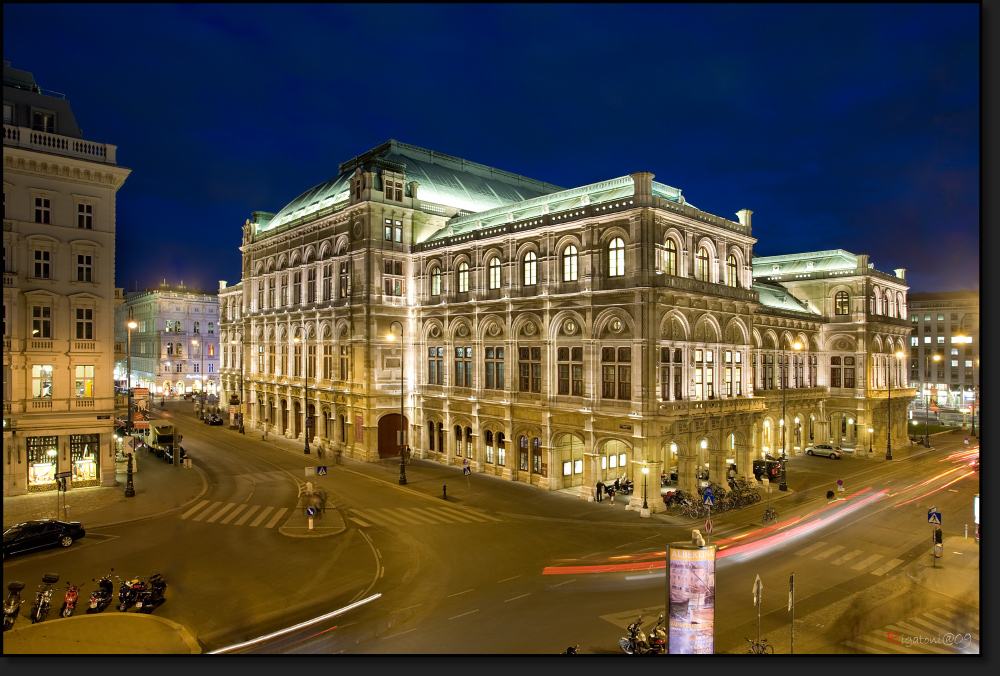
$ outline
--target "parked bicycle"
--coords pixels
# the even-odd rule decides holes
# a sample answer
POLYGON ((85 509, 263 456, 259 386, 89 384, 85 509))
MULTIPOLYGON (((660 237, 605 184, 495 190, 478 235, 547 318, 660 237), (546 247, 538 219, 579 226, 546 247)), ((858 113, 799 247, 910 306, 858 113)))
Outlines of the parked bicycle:
POLYGON ((764 638, 757 642, 749 638, 746 638, 749 644, 747 654, 774 654, 773 646, 767 643, 767 638, 764 638))

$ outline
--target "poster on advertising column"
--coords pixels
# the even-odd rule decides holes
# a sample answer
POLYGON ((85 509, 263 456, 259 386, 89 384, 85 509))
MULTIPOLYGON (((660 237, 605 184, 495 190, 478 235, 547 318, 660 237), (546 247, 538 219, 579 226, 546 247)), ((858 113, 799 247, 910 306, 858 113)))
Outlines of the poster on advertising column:
POLYGON ((714 618, 716 549, 715 545, 701 546, 684 543, 670 543, 667 554, 667 568, 668 650, 669 654, 714 654, 714 618))

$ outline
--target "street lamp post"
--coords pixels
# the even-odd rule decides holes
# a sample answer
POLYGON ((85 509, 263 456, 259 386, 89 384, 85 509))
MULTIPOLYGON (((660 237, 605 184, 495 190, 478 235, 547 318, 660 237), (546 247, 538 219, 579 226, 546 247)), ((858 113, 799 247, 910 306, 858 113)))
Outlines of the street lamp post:
MULTIPOLYGON (((130 319, 127 325, 127 363, 128 411, 128 434, 133 443, 133 447, 129 450, 134 451, 133 414, 133 392, 131 380, 131 330, 137 327, 137 323, 130 319)), ((132 452, 127 453, 127 480, 125 492, 125 497, 135 497, 135 490, 133 480, 133 463, 132 452)))
POLYGON ((645 510, 644 513, 648 513, 647 492, 647 483, 648 467, 644 461, 642 470, 643 476, 643 502, 642 509, 645 510))
MULTIPOLYGON (((929 447, 929 429, 928 425, 929 411, 929 394, 925 396, 925 447, 929 447)), ((925 355, 925 365, 927 365, 929 370, 929 365, 931 358, 936 362, 941 360, 941 354, 925 355)), ((922 384, 922 390, 923 388, 923 382, 922 384)))
POLYGON ((868 430, 869 434, 869 455, 873 454, 872 443, 874 431, 873 427, 869 426, 868 430))
MULTIPOLYGON (((781 475, 779 485, 779 491, 788 491, 787 481, 786 468, 787 461, 785 424, 786 408, 786 395, 788 372, 786 349, 783 341, 782 346, 782 359, 780 379, 782 394, 782 408, 781 431, 782 457, 781 475)), ((797 351, 803 349, 803 344, 797 341, 793 345, 793 349, 797 351)))
POLYGON ((230 341, 233 346, 239 344, 240 385, 240 406, 238 416, 238 423, 239 433, 245 434, 244 421, 245 398, 243 360, 243 352, 242 341, 238 341, 233 339, 230 341))
MULTIPOLYGON (((972 426, 971 433, 974 438, 977 438, 976 427, 976 416, 978 400, 978 387, 975 376, 973 379, 974 401, 972 409, 972 426)), ((978 353, 974 357, 974 369, 975 367, 974 375, 978 374, 979 366, 979 361, 980 357, 978 353)))
POLYGON ((894 356, 898 359, 902 359, 904 355, 901 351, 897 351, 894 355, 890 355, 890 372, 888 375, 887 413, 887 443, 886 460, 892 460, 891 449, 891 394, 892 382, 897 370, 896 365, 892 360, 892 356, 894 356))
POLYGON ((405 470, 405 437, 404 422, 405 378, 404 358, 405 356, 404 327, 401 321, 393 321, 390 325, 390 332, 388 335, 389 340, 393 340, 394 336, 392 332, 392 328, 395 324, 399 324, 400 328, 400 344, 401 348, 400 359, 401 375, 400 424, 399 437, 398 441, 400 448, 400 456, 399 485, 407 485, 405 470))
POLYGON ((200 368, 199 375, 201 384, 200 401, 200 406, 199 419, 204 420, 205 396, 204 360, 204 341, 200 342, 196 339, 192 339, 191 343, 199 348, 200 360, 200 368))
MULTIPOLYGON (((305 400, 303 412, 304 426, 305 427, 304 436, 305 440, 304 445, 304 454, 311 454, 309 445, 310 427, 311 418, 308 414, 308 388, 309 368, 307 340, 307 335, 302 341, 304 349, 303 351, 304 365, 304 398, 305 400)), ((296 343, 300 343, 300 338, 297 336, 292 339, 296 343)))

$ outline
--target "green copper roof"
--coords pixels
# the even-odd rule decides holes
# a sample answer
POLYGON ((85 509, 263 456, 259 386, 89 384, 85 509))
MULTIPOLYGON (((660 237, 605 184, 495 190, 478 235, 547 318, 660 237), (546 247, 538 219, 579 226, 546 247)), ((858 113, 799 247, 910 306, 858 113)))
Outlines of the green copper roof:
POLYGON ((757 292, 762 305, 772 308, 814 314, 820 314, 815 312, 805 303, 801 301, 794 296, 785 288, 781 285, 761 282, 755 279, 753 285, 753 290, 757 292))
MULTIPOLYGON (((349 181, 358 166, 364 171, 386 168, 403 172, 407 182, 415 181, 419 184, 418 199, 422 202, 434 203, 472 212, 481 212, 562 190, 557 186, 455 157, 390 140, 385 143, 339 166, 337 176, 308 190, 293 200, 270 219, 261 223, 259 227, 262 232, 313 212, 346 201, 348 197, 349 181)), ((375 187, 381 190, 381 177, 377 174, 375 187)))
POLYGON ((857 268, 858 262, 857 256, 846 251, 838 249, 834 250, 764 257, 753 257, 752 264, 754 277, 812 272, 843 270, 853 270, 857 268), (776 264, 779 270, 773 269, 776 264))

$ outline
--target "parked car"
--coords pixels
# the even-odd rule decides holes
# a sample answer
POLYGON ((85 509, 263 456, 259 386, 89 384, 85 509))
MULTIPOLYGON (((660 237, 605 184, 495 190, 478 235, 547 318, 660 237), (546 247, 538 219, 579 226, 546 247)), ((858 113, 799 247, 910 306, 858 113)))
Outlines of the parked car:
POLYGON ((11 527, 4 532, 3 539, 3 557, 52 546, 70 547, 75 540, 84 537, 85 531, 80 522, 69 522, 50 519, 41 519, 24 522, 11 527))
MULTIPOLYGON (((165 462, 169 464, 173 464, 174 460, 174 449, 175 447, 171 445, 166 448, 163 453, 162 458, 165 462)), ((186 450, 182 447, 180 447, 180 458, 183 462, 183 460, 189 457, 186 450)))
POLYGON ((842 455, 842 451, 840 447, 836 447, 828 444, 818 444, 807 448, 805 450, 806 455, 825 456, 834 459, 840 459, 842 455))
POLYGON ((763 460, 754 460, 752 468, 755 477, 759 482, 763 476, 767 476, 770 481, 776 480, 780 478, 782 463, 780 459, 770 459, 763 460))
POLYGON ((209 425, 223 425, 223 420, 221 416, 213 413, 205 416, 204 422, 209 425))

